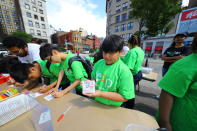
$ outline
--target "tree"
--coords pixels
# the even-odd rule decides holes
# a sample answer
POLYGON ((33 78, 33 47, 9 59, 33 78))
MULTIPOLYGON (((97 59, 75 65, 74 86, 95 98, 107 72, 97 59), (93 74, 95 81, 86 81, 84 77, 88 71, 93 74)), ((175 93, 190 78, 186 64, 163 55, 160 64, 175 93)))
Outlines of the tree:
POLYGON ((146 36, 155 36, 159 34, 164 34, 168 33, 170 29, 174 26, 172 21, 173 17, 181 11, 181 0, 131 0, 131 7, 132 9, 130 13, 130 17, 133 18, 138 19, 139 23, 139 29, 138 33, 141 38, 142 34, 142 29, 144 26, 148 29, 144 32, 146 36))
POLYGON ((16 31, 18 32, 14 32, 9 36, 14 36, 18 37, 22 39, 27 43, 29 43, 31 40, 33 36, 30 34, 28 34, 24 32, 16 31))

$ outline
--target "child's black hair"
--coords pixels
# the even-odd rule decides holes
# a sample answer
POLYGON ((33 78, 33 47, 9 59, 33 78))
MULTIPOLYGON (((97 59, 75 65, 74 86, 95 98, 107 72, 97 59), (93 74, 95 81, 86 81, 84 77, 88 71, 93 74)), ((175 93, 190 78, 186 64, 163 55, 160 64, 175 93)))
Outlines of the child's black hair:
POLYGON ((128 44, 132 46, 133 47, 137 46, 141 46, 140 43, 141 45, 141 41, 139 37, 140 36, 134 35, 133 35, 129 38, 128 43, 128 44))
POLYGON ((24 83, 27 79, 28 81, 28 76, 30 72, 30 67, 31 67, 35 66, 33 64, 21 63, 16 65, 15 65, 11 67, 10 72, 9 72, 11 77, 16 81, 20 83, 24 83))
POLYGON ((104 40, 101 46, 101 50, 106 53, 111 53, 120 52, 123 48, 124 42, 123 38, 117 35, 109 35, 111 36, 107 36, 104 40))
POLYGON ((13 36, 9 36, 5 38, 2 43, 3 43, 3 46, 7 48, 18 47, 19 48, 23 48, 27 46, 27 42, 26 44, 25 41, 18 37, 13 36))
POLYGON ((103 59, 103 52, 101 48, 99 50, 99 52, 98 52, 93 55, 94 59, 94 62, 92 63, 95 63, 101 59, 103 59))
POLYGON ((61 52, 62 50, 60 48, 59 49, 57 45, 51 44, 45 44, 41 46, 40 49, 40 55, 41 59, 45 59, 47 57, 52 55, 52 50, 56 50, 61 52))
POLYGON ((9 73, 10 72, 10 68, 13 66, 21 63, 18 59, 17 57, 9 56, 5 57, 4 57, 0 59, 0 73, 9 73))

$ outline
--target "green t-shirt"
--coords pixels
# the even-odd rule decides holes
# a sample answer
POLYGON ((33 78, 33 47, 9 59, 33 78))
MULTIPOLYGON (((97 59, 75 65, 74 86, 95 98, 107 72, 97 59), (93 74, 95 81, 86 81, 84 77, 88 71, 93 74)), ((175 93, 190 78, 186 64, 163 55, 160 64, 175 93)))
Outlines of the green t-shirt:
POLYGON ((144 58, 144 52, 140 47, 136 47, 132 49, 126 54, 127 55, 123 58, 123 62, 128 66, 134 76, 135 75, 142 69, 142 66, 144 58))
MULTIPOLYGON (((133 77, 129 69, 120 59, 115 63, 111 65, 106 65, 105 60, 103 59, 99 61, 94 65, 94 66, 92 74, 92 78, 96 80, 96 90, 111 92, 115 92, 120 94, 123 98, 127 99, 131 99, 135 97, 133 78, 133 77)), ((95 100, 102 103, 107 105, 120 106, 124 102, 118 102, 107 99, 100 97, 95 97, 95 100)))
MULTIPOLYGON (((46 66, 47 60, 39 60, 36 62, 38 62, 41 68, 41 72, 42 76, 47 77, 50 79, 50 83, 52 83, 57 80, 58 80, 59 73, 61 69, 60 67, 60 63, 51 63, 50 66, 50 73, 49 70, 46 66)), ((62 80, 61 84, 63 84, 67 83, 66 79, 62 80)))
POLYGON ((87 56, 86 59, 88 59, 92 64, 94 61, 94 57, 90 56, 87 56))
POLYGON ((172 109, 170 117, 170 121, 173 129, 175 131, 197 131, 197 54, 192 54, 176 62, 172 65, 167 73, 163 78, 158 84, 158 86, 167 92, 173 95, 174 96, 174 100, 172 109))
MULTIPOLYGON (((89 76, 88 75, 81 62, 77 61, 74 61, 71 65, 72 70, 71 68, 70 70, 68 63, 69 59, 75 56, 76 55, 74 55, 71 53, 69 53, 66 58, 67 59, 63 60, 60 64, 61 65, 61 69, 63 69, 64 70, 67 77, 72 84, 76 79, 87 80, 85 79, 89 76)), ((75 88, 79 91, 82 91, 81 86, 79 85, 75 88)))

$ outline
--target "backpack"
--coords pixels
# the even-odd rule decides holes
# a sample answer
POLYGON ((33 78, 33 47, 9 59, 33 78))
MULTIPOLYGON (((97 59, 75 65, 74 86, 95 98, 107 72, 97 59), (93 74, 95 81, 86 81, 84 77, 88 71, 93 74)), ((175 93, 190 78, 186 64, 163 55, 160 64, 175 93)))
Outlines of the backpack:
POLYGON ((79 56, 75 56, 69 59, 68 64, 68 65, 71 70, 71 65, 74 61, 78 61, 82 63, 83 66, 86 71, 86 72, 88 75, 88 79, 91 79, 92 66, 89 60, 78 55, 79 56))

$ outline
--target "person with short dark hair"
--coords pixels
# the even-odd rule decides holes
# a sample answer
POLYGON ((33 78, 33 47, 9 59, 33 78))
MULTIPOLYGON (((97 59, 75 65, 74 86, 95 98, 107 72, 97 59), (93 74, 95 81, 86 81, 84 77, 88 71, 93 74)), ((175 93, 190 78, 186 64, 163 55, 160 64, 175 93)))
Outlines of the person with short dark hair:
MULTIPOLYGON (((14 79, 16 81, 20 83, 24 83, 26 81, 34 81, 42 77, 48 78, 49 79, 49 83, 45 83, 48 85, 41 87, 40 92, 44 93, 46 92, 55 86, 57 82, 58 77, 60 70, 60 64, 58 63, 51 63, 49 67, 47 67, 47 65, 48 61, 44 60, 39 60, 31 64, 23 63, 19 63, 15 65, 12 65, 9 72, 10 74, 14 79)), ((68 82, 65 78, 61 83, 60 89, 64 89, 66 88, 65 85, 68 85, 68 82)))
POLYGON ((11 66, 16 65, 21 63, 18 59, 17 57, 13 56, 8 56, 6 57, 0 58, 0 73, 9 73, 11 68, 11 66))
POLYGON ((160 125, 160 127, 166 128, 170 131, 197 131, 197 34, 196 34, 192 44, 192 49, 193 53, 192 54, 181 59, 177 61, 172 65, 171 66, 166 74, 163 78, 158 84, 158 86, 162 89, 159 102, 159 117, 158 121, 160 125))
POLYGON ((3 41, 3 46, 9 51, 13 54, 19 57, 17 58, 23 63, 31 63, 35 61, 40 59, 39 52, 40 45, 29 43, 25 43, 25 41, 18 37, 12 36, 8 36, 10 37, 6 37, 3 41))
POLYGON ((48 44, 44 44, 46 45, 41 46, 40 51, 40 55, 42 59, 50 61, 53 63, 60 63, 61 67, 62 70, 60 71, 57 84, 56 84, 55 88, 48 92, 50 93, 55 97, 61 97, 70 91, 75 88, 77 94, 82 95, 82 89, 80 83, 81 81, 86 80, 87 80, 88 76, 88 75, 81 62, 79 61, 73 61, 70 68, 68 63, 70 59, 76 56, 71 53, 69 53, 67 54, 62 51, 56 46, 48 44), (65 89, 61 91, 58 91, 59 86, 61 81, 62 81, 64 74, 65 73, 71 84, 65 89))
POLYGON ((166 50, 163 54, 162 58, 161 58, 164 62, 163 68, 162 71, 162 76, 164 76, 172 64, 176 61, 183 58, 184 57, 190 54, 191 51, 189 49, 191 48, 185 47, 183 43, 187 36, 184 34, 177 34, 176 36, 175 34, 175 38, 174 36, 173 42, 170 47, 166 49, 166 50))
POLYGON ((92 97, 97 101, 104 104, 112 106, 121 106, 123 102, 124 102, 135 97, 133 80, 131 72, 130 72, 128 67, 124 64, 120 58, 122 54, 124 41, 120 36, 116 35, 111 35, 107 37, 106 37, 101 46, 101 49, 103 53, 103 59, 99 60, 94 66, 92 74, 92 78, 97 81, 96 82, 96 91, 95 93, 87 94, 83 94, 90 97, 92 97))
MULTIPOLYGON (((133 75, 135 88, 136 88, 136 86, 142 78, 142 71, 141 73, 142 65, 144 60, 144 56, 145 56, 144 52, 140 46, 141 42, 140 38, 138 36, 134 35, 133 35, 129 38, 128 43, 128 45, 130 49, 129 51, 123 59, 123 61, 129 68, 133 75)), ((126 108, 132 109, 134 107, 135 103, 135 99, 131 99, 133 100, 128 100, 130 101, 125 102, 123 106, 126 108)))
POLYGON ((31 39, 31 43, 33 43, 41 45, 43 41, 40 39, 34 37, 31 39))

